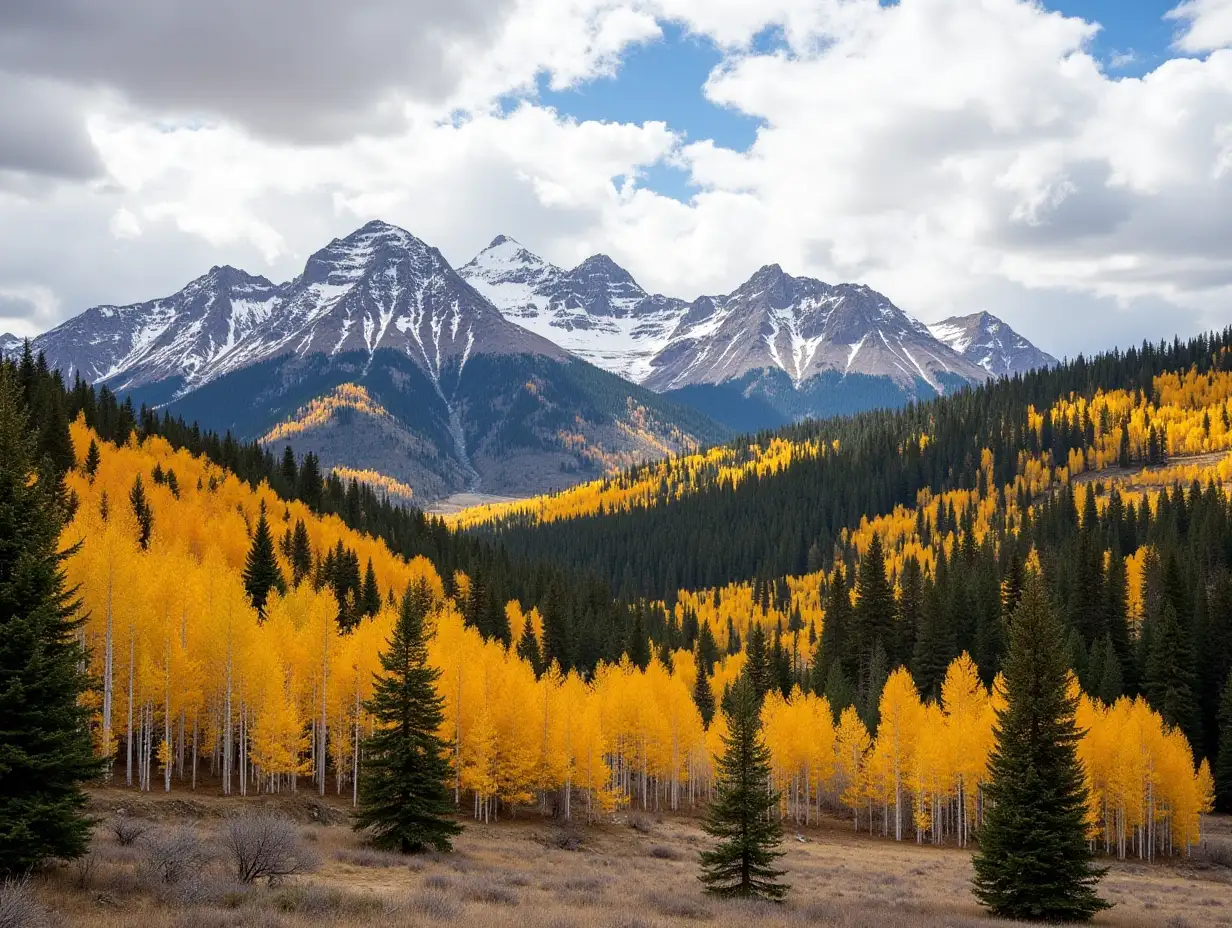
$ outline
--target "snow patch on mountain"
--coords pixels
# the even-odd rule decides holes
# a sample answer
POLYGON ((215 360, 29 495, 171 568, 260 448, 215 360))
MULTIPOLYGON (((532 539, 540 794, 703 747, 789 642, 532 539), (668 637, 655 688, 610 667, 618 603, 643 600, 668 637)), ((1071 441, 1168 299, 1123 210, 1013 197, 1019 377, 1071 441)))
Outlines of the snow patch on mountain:
POLYGON ((1057 359, 1039 349, 997 317, 987 312, 980 312, 968 316, 954 317, 933 324, 929 327, 933 335, 957 353, 980 367, 990 377, 1010 376, 1057 364, 1057 359))

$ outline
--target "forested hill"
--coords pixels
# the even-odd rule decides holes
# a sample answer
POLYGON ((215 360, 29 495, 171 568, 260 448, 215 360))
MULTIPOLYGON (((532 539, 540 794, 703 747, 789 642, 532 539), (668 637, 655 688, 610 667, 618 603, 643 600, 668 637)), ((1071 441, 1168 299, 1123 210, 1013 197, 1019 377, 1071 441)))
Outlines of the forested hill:
MULTIPOLYGON (((29 401, 31 418, 39 434, 39 453, 61 474, 74 464, 68 425, 80 415, 100 439, 120 444, 153 436, 165 438, 173 447, 201 455, 255 488, 264 481, 284 500, 304 502, 314 513, 339 516, 348 527, 383 540, 393 553, 409 559, 422 555, 430 560, 453 597, 459 573, 465 574, 464 618, 488 637, 511 640, 506 605, 513 600, 548 614, 569 614, 572 624, 570 647, 576 666, 592 669, 600 659, 616 660, 623 653, 635 616, 626 604, 616 600, 605 582, 572 570, 520 559, 515 570, 504 550, 486 540, 455 533, 443 523, 355 479, 343 480, 335 470, 325 474, 313 453, 297 459, 287 448, 280 457, 256 442, 244 442, 144 408, 137 408, 105 387, 96 388, 79 378, 66 387, 58 371, 50 370, 43 357, 33 357, 27 345, 23 355, 11 363, 29 401)), ((362 565, 352 565, 340 576, 336 591, 341 602, 349 592, 357 599, 361 596, 362 565)))
POLYGON ((659 464, 629 471, 619 479, 629 485, 645 481, 651 505, 616 507, 541 523, 533 513, 505 517, 476 530, 493 534, 516 556, 580 568, 607 579, 620 595, 666 597, 681 589, 721 586, 732 581, 800 574, 824 564, 843 530, 900 505, 914 505, 921 490, 975 489, 982 478, 981 455, 985 449, 992 454, 991 478, 997 486, 1013 481, 1021 454, 1049 453, 1063 462, 1071 451, 1090 442, 1099 423, 1070 417, 1031 426, 1031 408, 1046 410, 1063 396, 1091 397, 1099 389, 1152 392, 1158 374, 1230 364, 1224 350, 1232 346, 1232 329, 1213 335, 1078 358, 1057 367, 1007 379, 897 411, 873 411, 852 417, 806 422, 744 440, 764 448, 776 439, 798 445, 812 443, 820 453, 794 455, 773 469, 745 474, 743 479, 691 480, 684 492, 669 492, 659 464), (670 497, 670 505, 652 504, 659 497, 670 497))

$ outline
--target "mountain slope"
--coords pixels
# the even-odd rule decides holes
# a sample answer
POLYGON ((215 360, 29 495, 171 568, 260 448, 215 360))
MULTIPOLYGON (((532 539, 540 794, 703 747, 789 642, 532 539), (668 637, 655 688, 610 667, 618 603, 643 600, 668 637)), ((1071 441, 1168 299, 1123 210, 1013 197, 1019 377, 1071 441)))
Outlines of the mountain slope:
MULTIPOLYGON (((874 290, 853 284, 829 285, 813 279, 788 275, 777 265, 766 266, 731 294, 700 297, 691 303, 645 292, 629 274, 604 255, 593 256, 569 272, 551 264, 506 236, 499 236, 459 272, 510 320, 607 369, 694 406, 736 429, 769 428, 794 419, 854 412, 877 406, 899 406, 912 399, 932 397, 996 374, 1000 352, 984 367, 985 355, 964 355, 874 290)), ((1008 348, 1017 366, 1046 363, 1047 356, 1017 336, 1008 348)))
POLYGON ((568 272, 545 261, 503 234, 458 271, 463 278, 497 307, 507 319, 558 344, 596 365, 640 384, 650 374, 650 360, 665 345, 687 306, 683 301, 646 293, 625 270, 603 254, 592 256, 568 272))
POLYGON ((216 268, 170 297, 130 306, 92 308, 35 340, 52 365, 183 414, 206 425, 252 439, 264 436, 345 384, 361 385, 390 415, 376 418, 345 409, 285 437, 300 452, 315 451, 325 465, 377 470, 411 485, 422 502, 475 487, 503 493, 545 492, 619 466, 724 437, 728 433, 711 420, 588 366, 553 342, 512 323, 459 276, 438 251, 402 229, 375 221, 313 254, 299 276, 281 286, 232 268, 216 268))
POLYGON ((952 317, 928 326, 933 335, 963 357, 984 369, 992 376, 1010 376, 1057 365, 1057 359, 1039 349, 1001 320, 986 311, 966 316, 952 317))

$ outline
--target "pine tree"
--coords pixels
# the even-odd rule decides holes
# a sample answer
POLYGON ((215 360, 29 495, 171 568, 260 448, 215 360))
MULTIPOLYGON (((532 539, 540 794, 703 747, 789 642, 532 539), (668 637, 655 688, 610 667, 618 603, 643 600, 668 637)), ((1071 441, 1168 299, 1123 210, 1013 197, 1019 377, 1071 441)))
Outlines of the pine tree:
POLYGON ((266 514, 265 502, 261 502, 259 517, 243 572, 243 580, 246 591, 261 620, 265 619, 265 607, 271 590, 285 591, 285 582, 275 556, 275 546, 266 514))
POLYGON ((719 761, 715 797, 710 806, 704 827, 705 833, 721 842, 714 850, 701 852, 702 880, 707 892, 722 896, 755 897, 781 901, 788 888, 779 881, 783 873, 772 866, 780 855, 781 827, 777 814, 779 794, 771 788, 770 753, 761 736, 759 714, 760 700, 749 678, 741 677, 731 691, 723 756, 719 761))
POLYGON ((91 482, 97 473, 98 468, 101 462, 101 455, 96 440, 92 437, 90 442, 84 462, 84 473, 90 478, 91 482))
POLYGON ((1195 657, 1190 637, 1182 626, 1171 602, 1167 602, 1151 640, 1147 660, 1144 689, 1151 706, 1162 715, 1165 721, 1180 728, 1194 745, 1200 744, 1201 740, 1198 736, 1198 711, 1195 693, 1195 657))
POLYGON ((712 687, 709 681, 705 664, 699 659, 697 663, 697 671, 693 694, 693 698, 703 722, 703 726, 708 729, 714 717, 716 709, 712 687))
POLYGON ((58 549, 63 520, 63 492, 55 474, 35 467, 36 444, 22 403, 21 390, 9 367, 0 364, 0 875, 19 875, 53 858, 72 859, 86 853, 92 825, 84 813, 87 799, 80 785, 101 773, 99 761, 94 760, 88 726, 89 711, 80 700, 89 685, 82 669, 87 661, 77 632, 82 623, 74 590, 66 590, 62 562, 73 553, 58 549))
POLYGON ((147 549, 149 544, 152 531, 153 514, 146 498, 140 473, 135 479, 129 498, 132 509, 138 525, 138 542, 142 549, 147 549))
POLYGON ((313 557, 310 539, 305 524, 302 519, 297 521, 292 533, 290 552, 288 556, 292 570, 292 585, 297 586, 312 573, 313 557))
POLYGON ((645 670, 650 661, 650 644, 645 624, 645 618, 643 609, 640 605, 633 609, 633 619, 628 641, 625 651, 633 665, 640 670, 645 670))
POLYGON ((774 684, 775 676, 771 661, 771 656, 767 645, 765 633, 760 625, 754 624, 748 634, 744 675, 752 682, 756 696, 759 701, 766 695, 774 684))
POLYGON ((1219 715, 1219 748, 1215 764, 1216 796, 1217 808, 1222 812, 1232 812, 1232 674, 1230 674, 1223 689, 1219 715))
POLYGON ((868 548, 860 562, 857 583, 857 602, 854 613, 858 660, 858 678, 862 686, 867 686, 872 677, 874 656, 878 648, 887 656, 895 649, 894 622, 896 607, 893 590, 886 576, 884 553, 880 535, 874 533, 868 548))
POLYGON ((1075 721, 1077 701, 1069 689, 1067 658, 1062 645, 1062 630, 1039 576, 1030 574, 1011 624, 1011 641, 1004 669, 1006 705, 996 716, 995 746, 989 760, 990 781, 985 790, 989 802, 980 834, 980 849, 974 860, 976 897, 997 917, 1045 921, 1085 921, 1108 906, 1094 891, 1103 872, 1094 867, 1085 824, 1087 794, 1083 770, 1075 749, 1081 736, 1075 721))
POLYGON ((375 846, 415 854, 427 850, 448 851, 461 828, 449 817, 452 807, 447 783, 452 777, 445 744, 437 734, 443 719, 443 700, 435 687, 441 671, 428 666, 427 642, 431 592, 422 581, 408 589, 401 602, 399 616, 387 649, 379 656, 383 672, 374 682, 374 693, 366 707, 377 722, 376 731, 364 741, 360 786, 360 807, 354 822, 356 830, 369 829, 375 846))
POLYGON ((366 570, 361 593, 359 599, 360 609, 365 616, 375 616, 381 609, 381 598, 372 560, 370 557, 367 562, 366 570))

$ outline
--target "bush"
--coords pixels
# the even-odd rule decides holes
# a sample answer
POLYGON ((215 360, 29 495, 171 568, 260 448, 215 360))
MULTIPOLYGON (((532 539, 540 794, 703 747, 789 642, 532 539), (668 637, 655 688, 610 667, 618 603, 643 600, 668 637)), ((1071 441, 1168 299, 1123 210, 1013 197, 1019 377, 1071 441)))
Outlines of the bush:
POLYGON ((195 876, 213 857, 197 832, 191 828, 182 827, 174 830, 159 830, 151 832, 145 840, 144 859, 146 870, 156 882, 164 884, 176 884, 191 876, 195 876))
POLYGON ((664 860, 679 860, 680 856, 675 850, 668 846, 656 844, 651 847, 649 851, 649 855, 654 858, 664 860))
POLYGON ((518 896, 513 890, 489 880, 483 880, 463 886, 463 893, 465 898, 471 901, 487 904, 497 904, 513 906, 518 904, 518 896))
POLYGON ((631 811, 628 817, 628 826, 637 831, 643 833, 649 833, 652 829, 652 824, 649 816, 639 811, 631 811))
POLYGON ((266 813, 236 816, 229 821, 223 835, 222 842, 233 866, 237 880, 247 885, 263 878, 271 884, 286 876, 306 872, 316 867, 318 862, 315 854, 302 844, 297 827, 287 819, 266 813))
POLYGON ((133 844, 150 830, 151 826, 149 822, 133 818, 125 813, 121 812, 112 818, 109 827, 119 844, 126 847, 133 844))
POLYGON ((429 921, 449 922, 457 920, 461 913, 461 908, 456 901, 447 894, 438 889, 427 888, 412 895, 407 899, 404 908, 411 913, 429 921))
POLYGON ((30 887, 28 879, 23 877, 19 879, 6 878, 0 884, 0 928, 41 928, 49 924, 48 912, 37 902, 30 887))

